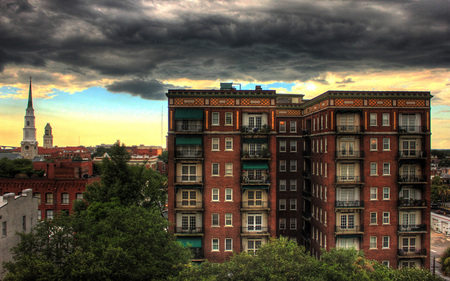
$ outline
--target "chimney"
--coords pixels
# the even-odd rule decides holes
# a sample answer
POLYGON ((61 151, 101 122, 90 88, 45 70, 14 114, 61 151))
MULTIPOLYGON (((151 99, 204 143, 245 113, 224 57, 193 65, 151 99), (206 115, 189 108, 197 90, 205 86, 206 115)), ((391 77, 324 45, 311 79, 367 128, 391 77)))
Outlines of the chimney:
POLYGON ((263 89, 262 88, 260 85, 256 85, 255 88, 255 90, 259 91, 263 89))

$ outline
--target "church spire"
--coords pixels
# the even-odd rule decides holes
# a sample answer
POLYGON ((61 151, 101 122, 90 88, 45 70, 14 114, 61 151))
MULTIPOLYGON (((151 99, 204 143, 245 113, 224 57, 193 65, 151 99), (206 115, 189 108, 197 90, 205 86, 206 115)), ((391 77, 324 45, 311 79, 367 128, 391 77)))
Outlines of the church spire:
POLYGON ((29 95, 28 98, 28 107, 26 108, 33 108, 32 97, 32 77, 30 77, 29 95))

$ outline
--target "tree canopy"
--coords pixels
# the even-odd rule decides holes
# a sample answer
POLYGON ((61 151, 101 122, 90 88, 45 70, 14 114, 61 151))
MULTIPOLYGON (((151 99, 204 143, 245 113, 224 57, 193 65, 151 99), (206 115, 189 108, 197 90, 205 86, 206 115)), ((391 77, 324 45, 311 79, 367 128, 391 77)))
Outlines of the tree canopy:
POLYGON ((88 202, 78 201, 71 216, 61 215, 52 220, 40 222, 31 233, 20 233, 20 242, 13 250, 14 260, 3 264, 8 271, 4 280, 165 280, 172 275, 176 275, 180 269, 190 261, 191 252, 179 244, 173 234, 167 231, 168 223, 161 215, 161 200, 165 199, 163 190, 164 180, 159 174, 141 167, 131 167, 126 164, 128 157, 123 148, 118 145, 113 147, 110 160, 105 160, 103 167, 104 171, 101 184, 90 185, 85 196, 88 202))
POLYGON ((375 261, 366 260, 362 252, 351 249, 333 249, 323 254, 319 261, 308 254, 303 247, 284 238, 270 240, 271 242, 261 247, 256 255, 244 252, 234 255, 230 260, 220 264, 206 262, 199 267, 187 265, 179 275, 171 278, 172 281, 185 280, 191 281, 200 280, 212 281, 221 280, 259 280, 276 280, 280 281, 295 280, 303 281, 320 280, 346 281, 350 280, 359 281, 382 281, 395 280, 400 281, 438 280, 442 280, 432 275, 429 271, 418 269, 405 269, 395 270, 387 267, 375 261))
POLYGON ((34 174, 39 175, 37 176, 41 176, 45 173, 42 171, 38 171, 33 169, 33 165, 31 160, 25 159, 21 159, 9 160, 8 158, 4 157, 0 159, 0 178, 13 178, 18 174, 25 174, 30 177, 34 174))

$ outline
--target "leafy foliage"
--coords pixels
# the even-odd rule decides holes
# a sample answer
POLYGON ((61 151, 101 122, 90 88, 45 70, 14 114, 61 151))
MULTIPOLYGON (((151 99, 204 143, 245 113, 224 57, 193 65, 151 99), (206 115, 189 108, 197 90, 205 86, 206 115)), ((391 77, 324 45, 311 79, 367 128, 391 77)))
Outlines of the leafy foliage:
POLYGON ((166 163, 167 165, 168 161, 168 151, 166 150, 167 151, 163 151, 159 156, 158 154, 158 159, 166 163))
POLYGON ((221 264, 205 263, 198 267, 187 265, 178 276, 171 278, 171 280, 205 280, 209 281, 222 280, 278 280, 282 281, 293 280, 333 280, 337 281, 360 280, 386 281, 391 280, 442 280, 434 276, 428 270, 410 269, 393 270, 375 261, 366 260, 362 252, 354 250, 334 249, 323 254, 321 260, 317 260, 306 253, 304 248, 291 241, 281 238, 271 240, 271 242, 261 247, 256 256, 243 252, 233 256, 230 260, 221 264))
POLYGON ((179 244, 173 234, 166 231, 168 223, 161 215, 161 203, 165 199, 164 186, 165 179, 154 171, 139 167, 131 167, 126 164, 129 158, 123 147, 118 145, 113 147, 110 160, 106 160, 102 165, 103 169, 102 183, 89 186, 86 196, 89 204, 78 201, 75 205, 73 215, 58 217, 51 221, 42 221, 30 234, 19 234, 22 241, 13 249, 14 261, 3 264, 8 273, 4 280, 165 280, 172 275, 176 275, 181 268, 188 263, 191 255, 190 251, 179 244))
POLYGON ((25 159, 20 159, 10 160, 5 157, 1 159, 0 160, 0 178, 13 178, 18 174, 25 174, 30 177, 34 174, 39 175, 37 176, 42 176, 44 172, 42 171, 37 171, 33 169, 33 165, 31 160, 25 159))

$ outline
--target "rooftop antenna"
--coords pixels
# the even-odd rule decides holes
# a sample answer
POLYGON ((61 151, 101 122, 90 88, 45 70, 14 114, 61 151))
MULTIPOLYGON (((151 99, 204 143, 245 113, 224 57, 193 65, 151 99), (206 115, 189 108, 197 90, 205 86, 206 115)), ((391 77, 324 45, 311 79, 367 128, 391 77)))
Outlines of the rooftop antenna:
POLYGON ((163 104, 161 107, 161 135, 160 144, 162 148, 163 138, 163 104))

